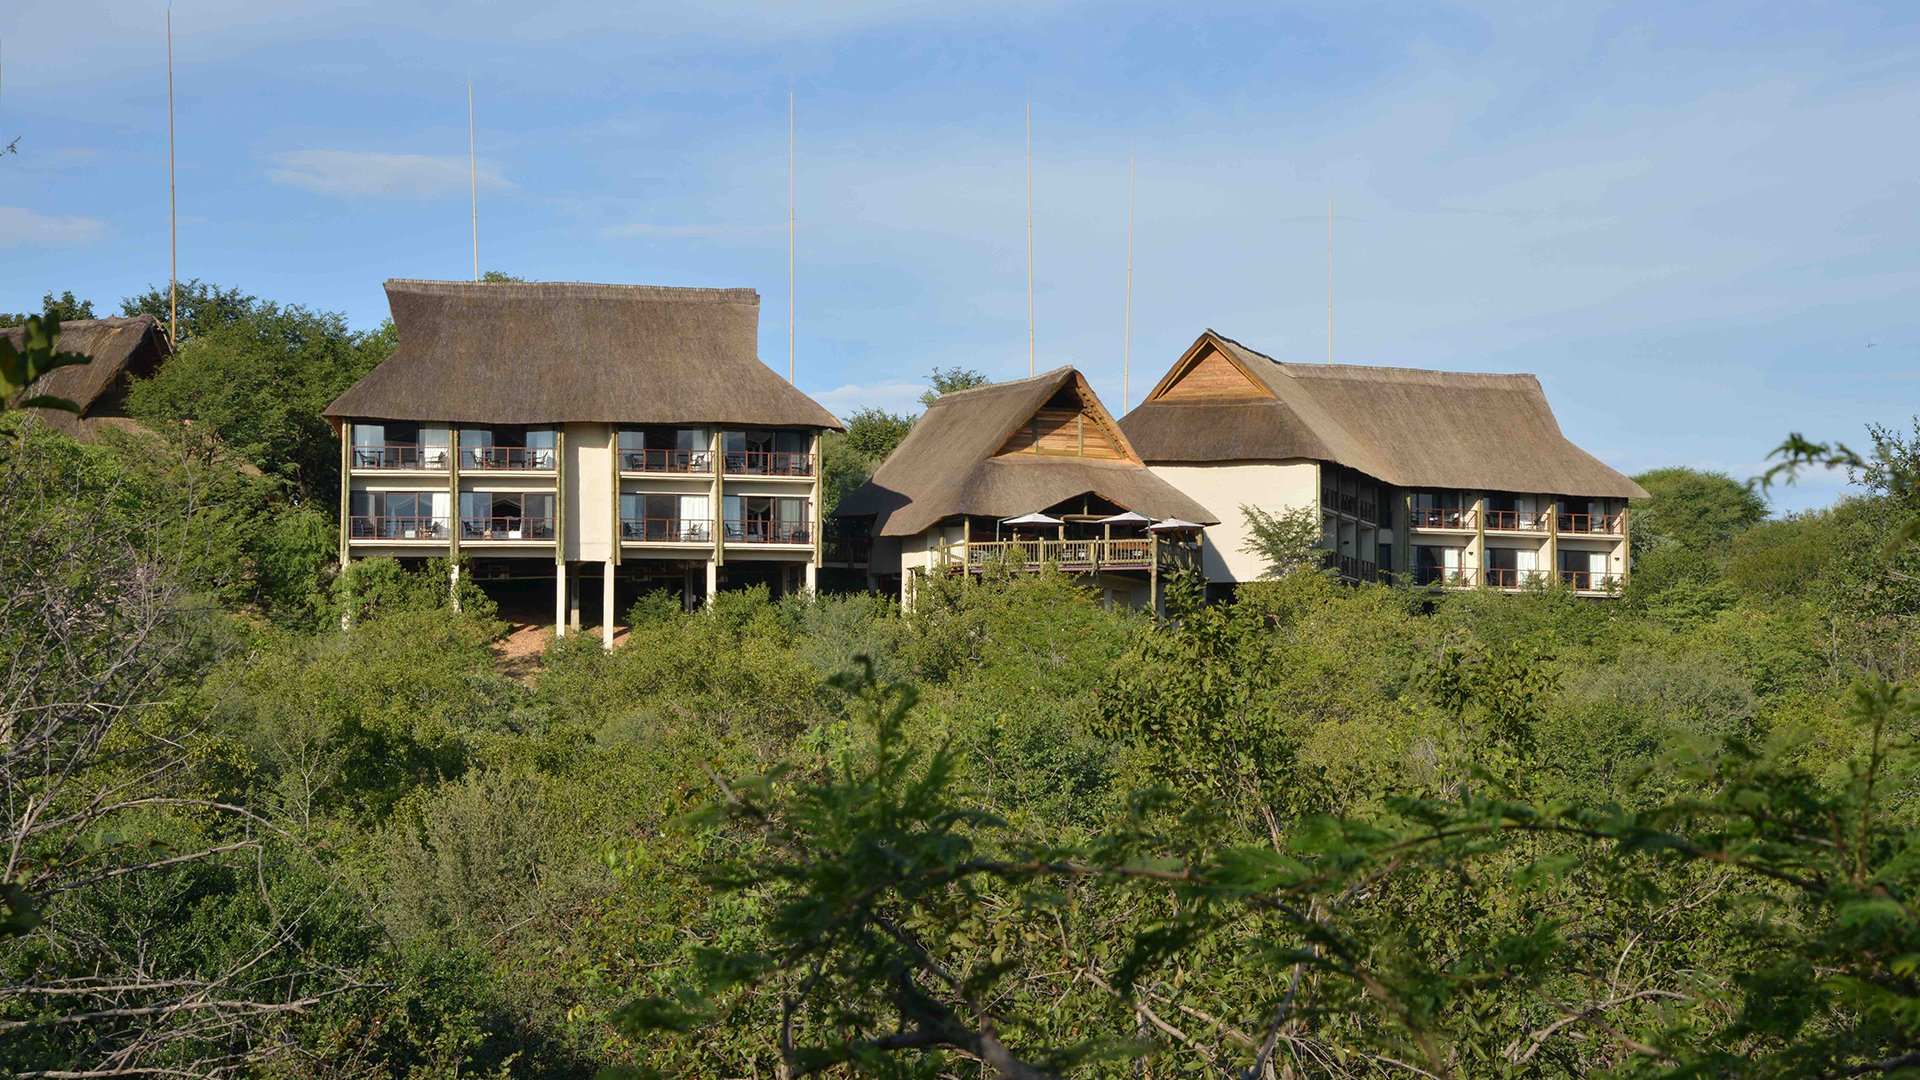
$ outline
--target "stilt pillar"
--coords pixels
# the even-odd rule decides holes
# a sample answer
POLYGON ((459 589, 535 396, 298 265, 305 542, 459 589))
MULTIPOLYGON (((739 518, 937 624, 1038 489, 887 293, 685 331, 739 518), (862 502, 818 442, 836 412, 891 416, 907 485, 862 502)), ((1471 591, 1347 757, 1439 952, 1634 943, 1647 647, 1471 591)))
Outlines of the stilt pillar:
POLYGON ((554 624, 556 637, 564 637, 567 631, 568 599, 568 587, 567 562, 558 560, 555 565, 556 575, 556 603, 554 624))
POLYGON ((717 562, 709 561, 706 566, 706 605, 711 607, 717 594, 719 586, 719 567, 717 562))
POLYGON ((615 563, 611 558, 604 564, 603 579, 602 618, 602 634, 604 648, 611 649, 614 643, 615 601, 615 563))

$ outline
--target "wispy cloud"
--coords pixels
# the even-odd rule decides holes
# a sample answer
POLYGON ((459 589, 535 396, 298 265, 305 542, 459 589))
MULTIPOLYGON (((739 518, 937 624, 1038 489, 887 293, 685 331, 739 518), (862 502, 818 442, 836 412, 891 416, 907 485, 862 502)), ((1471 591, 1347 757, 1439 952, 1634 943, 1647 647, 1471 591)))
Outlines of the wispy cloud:
POLYGON ((863 384, 847 384, 822 392, 812 393, 813 397, 837 416, 844 418, 863 408, 878 408, 897 413, 917 413, 922 409, 918 397, 928 389, 926 383, 904 380, 890 380, 863 384))
MULTIPOLYGON (((465 189, 470 185, 469 162, 464 157, 358 151, 311 149, 277 154, 267 175, 273 182, 327 196, 405 198, 434 197, 465 189)), ((496 189, 510 186, 494 166, 481 161, 473 176, 479 186, 496 189)))
POLYGON ((0 246, 27 247, 62 247, 88 243, 99 239, 106 231, 106 222, 83 216, 53 217, 22 208, 0 206, 0 246))

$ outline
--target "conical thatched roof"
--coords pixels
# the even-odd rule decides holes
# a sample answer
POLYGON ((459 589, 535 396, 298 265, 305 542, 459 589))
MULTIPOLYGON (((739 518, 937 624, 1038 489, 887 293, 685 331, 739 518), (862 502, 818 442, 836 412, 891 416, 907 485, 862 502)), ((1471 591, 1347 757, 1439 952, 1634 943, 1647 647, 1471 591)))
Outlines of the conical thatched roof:
POLYGON ((874 536, 913 536, 945 518, 958 515, 1004 518, 1047 508, 1088 493, 1155 518, 1178 516, 1213 524, 1218 518, 1148 470, 1081 375, 1069 366, 1036 377, 945 394, 933 403, 870 480, 837 508, 836 518, 874 517, 874 536), (1104 458, 1033 452, 1008 452, 1007 447, 1049 403, 1059 399, 1069 391, 1116 456, 1104 458))
POLYGON ((505 424, 548 424, 564 422, 728 424, 840 428, 834 416, 763 364, 757 356, 758 295, 750 289, 704 289, 564 283, 485 283, 391 280, 386 285, 399 343, 393 355, 335 400, 325 412, 332 420, 372 419, 505 424))
POLYGON ((1397 486, 1637 498, 1647 495, 1637 484, 1564 438, 1537 379, 1532 375, 1459 373, 1372 366, 1282 363, 1208 329, 1121 425, 1145 460, 1158 464, 1309 459, 1345 465, 1397 486))
MULTIPOLYGON (((90 357, 90 363, 57 368, 36 381, 27 391, 28 397, 46 394, 70 400, 81 408, 79 416, 59 410, 27 410, 49 427, 71 433, 79 431, 84 420, 117 414, 129 377, 147 377, 171 352, 159 320, 150 314, 62 322, 56 348, 90 357)), ((24 327, 0 328, 0 333, 17 348, 23 345, 24 327)))

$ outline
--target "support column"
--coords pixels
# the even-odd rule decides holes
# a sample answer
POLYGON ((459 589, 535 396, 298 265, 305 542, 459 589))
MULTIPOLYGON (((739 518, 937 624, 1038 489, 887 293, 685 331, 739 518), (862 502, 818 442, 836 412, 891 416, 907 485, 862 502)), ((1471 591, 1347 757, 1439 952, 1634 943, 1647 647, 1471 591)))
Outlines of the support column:
POLYGON ((457 612, 461 611, 460 588, 460 565, 457 560, 449 560, 450 605, 453 611, 457 612))
POLYGON ((576 577, 570 579, 567 597, 568 607, 568 622, 570 630, 577 631, 581 629, 580 590, 580 579, 576 577))
POLYGON ((804 565, 804 589, 809 597, 817 596, 817 563, 810 560, 804 565))
POLYGON ((615 560, 610 557, 605 564, 603 578, 602 633, 604 648, 611 649, 614 643, 615 603, 615 560))
POLYGON ((706 565, 706 596, 705 605, 711 607, 717 594, 719 586, 719 564, 717 560, 710 560, 706 565))
POLYGON ((564 637, 567 630, 568 588, 567 563, 563 560, 557 560, 555 565, 556 579, 556 603, 554 624, 556 638, 564 637))

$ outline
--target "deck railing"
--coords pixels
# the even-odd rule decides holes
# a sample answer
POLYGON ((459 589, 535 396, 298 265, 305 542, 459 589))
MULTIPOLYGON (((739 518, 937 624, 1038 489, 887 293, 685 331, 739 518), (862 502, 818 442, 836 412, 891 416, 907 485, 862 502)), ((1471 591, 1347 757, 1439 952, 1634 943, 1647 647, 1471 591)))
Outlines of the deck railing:
POLYGON ((1544 584, 1552 579, 1551 572, 1540 569, 1498 568, 1490 567, 1485 570, 1486 585, 1493 588, 1515 589, 1530 585, 1544 584))
POLYGON ((813 455, 809 453, 752 451, 725 451, 723 455, 725 472, 729 475, 752 475, 806 477, 812 476, 814 471, 813 455))
POLYGON ((618 454, 622 471, 631 472, 708 474, 712 470, 712 453, 706 450, 650 449, 621 449, 618 454))
POLYGON ((446 445, 430 446, 390 443, 379 446, 353 446, 351 452, 352 468, 359 470, 429 470, 444 471, 448 466, 451 451, 446 445))
POLYGON ((1358 504, 1358 511, 1357 516, 1362 520, 1370 523, 1377 522, 1379 518, 1377 505, 1373 500, 1361 499, 1358 504))
POLYGON ((393 515, 353 515, 349 521, 349 535, 353 539, 408 540, 446 540, 449 535, 449 518, 442 516, 393 515))
POLYGON ((475 516, 461 518, 461 537, 463 542, 531 541, 555 539, 554 517, 504 516, 475 516))
POLYGON ((1414 584, 1422 586, 1437 586, 1455 588, 1468 588, 1476 586, 1479 580, 1478 570, 1472 567, 1418 566, 1414 568, 1413 578, 1414 584))
POLYGON ((1564 534, 1589 535, 1619 535, 1622 531, 1624 520, 1624 514, 1615 513, 1602 515, 1582 514, 1559 514, 1558 531, 1564 534))
POLYGON ((725 543, 738 544, 772 544, 803 545, 812 543, 813 537, 811 526, 806 522, 786 522, 761 519, 725 521, 725 543))
POLYGON ((712 521, 704 519, 667 518, 622 518, 621 537, 624 542, 683 543, 710 543, 712 539, 712 521))
POLYGON ((1151 570, 1157 558, 1162 569, 1193 569, 1199 567, 1198 545, 1143 537, 1139 538, 987 541, 951 544, 940 549, 940 564, 968 572, 979 572, 993 566, 1021 570, 1037 570, 1048 564, 1068 572, 1094 572, 1104 570, 1151 570))
POLYGON ((1560 570, 1560 578, 1577 591, 1588 592, 1610 592, 1619 589, 1624 582, 1624 577, 1619 572, 1564 570, 1560 570))
POLYGON ((1477 511, 1471 508, 1429 508, 1415 507, 1409 511, 1409 521, 1412 528, 1470 530, 1477 527, 1477 511))
POLYGON ((554 470, 557 459, 556 450, 550 447, 462 447, 460 461, 463 469, 489 470, 554 470))
POLYGON ((1547 513, 1538 511, 1496 510, 1488 510, 1486 518, 1486 528, 1490 531, 1546 532, 1549 527, 1550 517, 1547 513))
POLYGON ((824 554, 824 562, 855 565, 869 563, 871 556, 872 538, 867 536, 828 537, 824 554))

